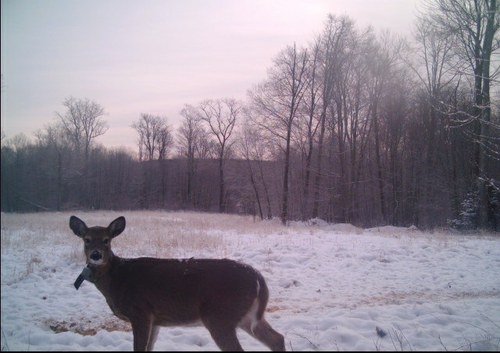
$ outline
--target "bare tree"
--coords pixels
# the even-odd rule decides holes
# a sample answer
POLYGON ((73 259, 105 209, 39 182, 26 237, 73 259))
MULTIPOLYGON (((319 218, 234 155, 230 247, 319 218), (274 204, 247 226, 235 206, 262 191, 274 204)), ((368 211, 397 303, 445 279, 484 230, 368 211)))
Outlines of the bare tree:
MULTIPOLYGON (((474 110, 473 115, 469 117, 470 123, 475 125, 474 131, 471 137, 476 149, 476 161, 477 165, 475 173, 479 192, 479 227, 488 227, 490 215, 488 213, 491 196, 488 191, 488 181, 491 177, 489 173, 489 161, 493 155, 500 156, 500 145, 496 142, 495 138, 500 130, 500 126, 492 124, 491 117, 490 89, 491 83, 491 54, 500 48, 500 39, 494 36, 500 27, 500 10, 497 0, 437 0, 428 4, 428 11, 431 16, 433 25, 445 36, 455 39, 458 44, 456 53, 465 61, 472 72, 474 84, 474 110), (495 133, 491 136, 489 131, 493 129, 495 133)), ((498 67, 493 71, 498 73, 498 67)))
POLYGON ((139 121, 133 123, 132 126, 137 132, 139 136, 138 142, 139 148, 139 160, 152 160, 156 159, 161 160, 165 159, 168 153, 168 149, 172 146, 173 140, 171 130, 166 118, 149 114, 142 113, 139 121))
POLYGON ((263 214, 262 207, 261 198, 253 166, 252 167, 253 161, 251 156, 252 152, 252 146, 256 139, 254 135, 255 135, 256 131, 251 129, 247 123, 242 131, 242 135, 238 142, 240 142, 239 146, 242 156, 246 159, 250 182, 254 193, 255 201, 257 204, 259 215, 261 220, 264 219, 263 214))
MULTIPOLYGON (((449 129, 448 120, 443 112, 444 102, 449 102, 448 95, 459 85, 461 74, 456 68, 462 64, 455 54, 453 49, 457 44, 453 37, 445 36, 432 24, 432 20, 425 13, 417 18, 415 29, 416 44, 413 49, 411 56, 402 56, 403 60, 416 76, 415 92, 422 97, 419 101, 423 111, 418 114, 419 119, 417 123, 421 132, 417 135, 426 143, 420 149, 418 167, 418 177, 415 177, 415 201, 414 224, 419 226, 430 227, 439 219, 436 215, 436 209, 443 198, 441 184, 437 182, 441 177, 443 170, 438 164, 438 160, 442 158, 446 161, 450 169, 455 168, 452 157, 441 157, 444 152, 449 129)), ((454 177, 450 177, 450 185, 456 185, 456 173, 448 173, 454 177)))
POLYGON ((310 217, 309 207, 310 190, 312 167, 312 160, 315 138, 318 132, 318 128, 321 124, 321 101, 322 85, 321 68, 323 63, 321 59, 321 40, 320 36, 311 47, 311 57, 307 64, 306 77, 308 84, 305 92, 299 121, 297 125, 300 131, 296 134, 305 160, 303 182, 302 187, 301 216, 304 221, 310 217))
POLYGON ((375 141, 375 152, 376 172, 378 183, 378 189, 382 219, 384 223, 388 223, 388 216, 387 197, 384 186, 388 177, 384 173, 383 156, 383 123, 380 110, 380 106, 384 97, 388 95, 390 91, 391 79, 395 73, 395 68, 401 53, 402 43, 385 32, 381 37, 378 42, 370 45, 367 64, 369 77, 367 81, 370 104, 370 113, 371 123, 373 127, 373 133, 375 141))
POLYGON ((107 124, 102 118, 104 114, 104 108, 99 104, 88 99, 79 99, 72 97, 64 99, 63 105, 67 108, 65 113, 56 113, 67 140, 72 144, 77 153, 83 153, 84 159, 84 163, 79 163, 75 169, 80 169, 78 173, 82 187, 79 189, 82 202, 86 207, 93 207, 91 196, 91 188, 93 183, 95 183, 95 175, 93 175, 93 171, 89 169, 90 150, 95 139, 105 133, 108 129, 107 124))
POLYGON ((158 160, 157 166, 150 166, 156 169, 155 173, 159 178, 159 183, 156 190, 153 191, 153 194, 148 193, 148 184, 152 183, 155 178, 144 169, 144 182, 142 190, 142 195, 147 208, 151 199, 159 195, 160 203, 162 207, 167 207, 168 175, 166 163, 160 163, 167 157, 169 149, 173 143, 173 139, 170 127, 167 122, 166 118, 150 114, 142 113, 139 121, 133 123, 132 126, 137 132, 139 136, 138 140, 139 148, 139 159, 149 161, 154 160, 158 160))
MULTIPOLYGON (((321 179, 323 178, 322 165, 324 150, 325 135, 327 124, 327 114, 333 110, 335 88, 339 87, 342 80, 343 68, 348 59, 346 54, 348 45, 351 40, 354 24, 348 17, 337 17, 333 15, 329 15, 326 22, 324 30, 321 37, 321 63, 320 67, 321 87, 321 109, 319 119, 319 133, 317 143, 317 158, 316 173, 314 181, 314 196, 312 213, 312 217, 315 218, 319 216, 320 191, 321 179)), ((333 114, 331 114, 330 120, 333 120, 333 114)), ((334 126, 333 121, 329 125, 334 126)))
POLYGON ((308 83, 306 72, 309 55, 306 50, 297 50, 295 43, 293 47, 288 47, 280 53, 274 61, 274 64, 269 71, 267 81, 259 85, 249 94, 255 110, 255 123, 269 134, 276 137, 286 145, 283 147, 284 157, 281 221, 284 226, 288 220, 289 177, 290 165, 291 137, 298 111, 303 99, 308 83))
POLYGON ((182 124, 179 128, 177 134, 179 153, 187 159, 187 171, 186 194, 186 200, 194 207, 193 190, 193 184, 196 171, 196 158, 206 158, 206 132, 202 125, 202 121, 196 108, 190 105, 185 105, 180 114, 184 117, 182 124))
POLYGON ((206 100, 199 104, 199 116, 201 120, 205 121, 211 134, 215 137, 217 145, 217 156, 219 163, 219 212, 225 212, 225 204, 224 199, 225 195, 224 162, 227 156, 230 151, 232 142, 231 138, 236 122, 239 117, 242 108, 240 103, 233 99, 224 98, 226 99, 206 100))
POLYGON ((67 110, 63 114, 56 112, 64 129, 65 133, 79 152, 83 151, 86 161, 88 160, 90 147, 94 139, 104 134, 108 130, 107 123, 101 118, 104 114, 104 108, 94 101, 87 99, 77 99, 73 97, 69 97, 64 100, 63 104, 67 110))
POLYGON ((34 134, 38 140, 38 146, 45 147, 47 150, 47 154, 51 159, 49 163, 51 171, 55 177, 55 183, 56 209, 61 211, 62 203, 64 198, 63 185, 64 178, 68 168, 67 162, 65 160, 65 153, 69 148, 70 145, 67 140, 67 137, 62 129, 60 124, 56 124, 52 125, 48 125, 43 129, 34 134))
POLYGON ((167 125, 162 129, 161 129, 159 133, 158 154, 158 158, 159 160, 163 160, 167 158, 169 149, 173 144, 173 137, 169 126, 167 125))
POLYGON ((264 138, 260 136, 261 130, 251 123, 251 121, 248 117, 249 111, 246 109, 247 119, 244 125, 239 138, 239 142, 238 146, 242 157, 246 160, 251 186, 254 192, 260 218, 264 219, 264 203, 266 207, 266 218, 271 220, 272 216, 271 199, 269 192, 268 182, 264 175, 263 164, 267 157, 267 150, 264 138))

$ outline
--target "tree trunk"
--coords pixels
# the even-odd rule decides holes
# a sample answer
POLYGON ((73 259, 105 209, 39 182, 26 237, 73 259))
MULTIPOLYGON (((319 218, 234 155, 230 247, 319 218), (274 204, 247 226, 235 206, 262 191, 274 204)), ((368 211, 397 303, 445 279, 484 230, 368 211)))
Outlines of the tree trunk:
POLYGON ((387 221, 386 208, 385 203, 384 184, 382 170, 382 164, 381 159, 379 130, 377 106, 377 102, 374 102, 373 117, 374 126, 375 142, 375 146, 376 162, 378 185, 378 189, 380 200, 380 209, 382 217, 383 222, 386 223, 387 221))
POLYGON ((323 150, 324 139, 326 124, 326 110, 324 106, 321 116, 321 120, 320 133, 318 143, 317 167, 317 171, 315 176, 314 187, 314 201, 312 213, 312 218, 317 218, 319 214, 319 201, 321 178, 322 169, 321 171, 322 164, 323 150))
POLYGON ((493 39, 495 32, 495 22, 496 0, 489 0, 488 17, 485 32, 481 61, 482 63, 480 81, 482 77, 482 92, 480 96, 480 108, 481 112, 480 117, 479 152, 479 173, 478 178, 479 200, 479 227, 484 228, 490 228, 489 215, 489 202, 490 196, 488 192, 488 157, 484 147, 489 135, 489 130, 488 125, 491 119, 490 90, 490 63, 493 39))
POLYGON ((286 225, 288 218, 288 210, 289 176, 290 151, 291 129, 292 127, 291 118, 289 123, 286 138, 285 162, 284 166, 283 183, 282 205, 281 222, 284 225, 286 225))
POLYGON ((255 196, 256 202, 257 202, 260 219, 263 220, 263 214, 262 207, 256 181, 255 180, 253 170, 251 164, 251 162, 249 158, 247 158, 247 163, 250 175, 250 180, 255 196))
POLYGON ((219 210, 220 214, 225 212, 224 193, 225 192, 224 187, 224 160, 222 156, 221 156, 219 160, 219 210))
POLYGON ((268 189, 267 184, 265 181, 262 164, 262 161, 259 160, 258 162, 259 168, 260 177, 261 177, 264 190, 265 197, 267 205, 267 219, 272 219, 272 209, 271 205, 269 192, 268 189))

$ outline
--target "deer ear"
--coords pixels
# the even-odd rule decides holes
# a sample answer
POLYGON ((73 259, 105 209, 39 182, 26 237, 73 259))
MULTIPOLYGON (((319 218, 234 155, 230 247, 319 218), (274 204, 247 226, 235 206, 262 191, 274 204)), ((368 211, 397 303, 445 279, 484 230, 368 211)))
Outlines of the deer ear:
POLYGON ((122 233, 125 228, 126 224, 125 218, 122 216, 111 222, 107 229, 111 236, 114 237, 122 233))
POLYGON ((85 235, 88 229, 85 223, 77 217, 75 216, 71 216, 70 219, 69 225, 76 236, 82 237, 85 235))

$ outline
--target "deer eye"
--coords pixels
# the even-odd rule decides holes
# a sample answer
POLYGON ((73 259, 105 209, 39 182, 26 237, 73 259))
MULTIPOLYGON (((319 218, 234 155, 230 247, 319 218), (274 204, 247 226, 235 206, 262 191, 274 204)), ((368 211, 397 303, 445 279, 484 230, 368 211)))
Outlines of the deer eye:
POLYGON ((90 238, 84 238, 85 245, 86 244, 90 244, 91 240, 90 238))
POLYGON ((103 244, 106 245, 110 244, 109 243, 109 238, 104 238, 103 240, 103 244))

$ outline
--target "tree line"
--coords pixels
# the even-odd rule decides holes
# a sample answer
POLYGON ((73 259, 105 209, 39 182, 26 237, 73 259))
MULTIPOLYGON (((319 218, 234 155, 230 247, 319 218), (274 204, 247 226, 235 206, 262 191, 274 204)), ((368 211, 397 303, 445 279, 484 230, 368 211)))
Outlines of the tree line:
POLYGON ((287 46, 276 55, 264 80, 249 89, 246 102, 229 98, 207 99, 193 105, 187 104, 181 109, 182 123, 174 132, 166 117, 143 113, 131 126, 137 133, 138 159, 124 150, 111 150, 96 144, 94 139, 107 131, 102 105, 87 99, 67 98, 63 103, 66 112, 57 114, 57 121, 38 132, 33 142, 22 136, 2 140, 2 211, 57 210, 76 208, 99 209, 140 209, 157 208, 249 213, 264 218, 279 217, 282 222, 320 218, 333 222, 346 222, 364 226, 383 225, 415 225, 423 229, 449 225, 461 228, 486 228, 499 230, 500 224, 500 121, 498 91, 492 98, 491 93, 498 82, 498 66, 493 59, 500 46, 497 34, 500 23, 499 8, 495 0, 435 0, 427 4, 427 11, 417 19, 413 44, 389 32, 377 34, 371 28, 361 29, 347 16, 328 15, 322 31, 307 47, 287 46))

